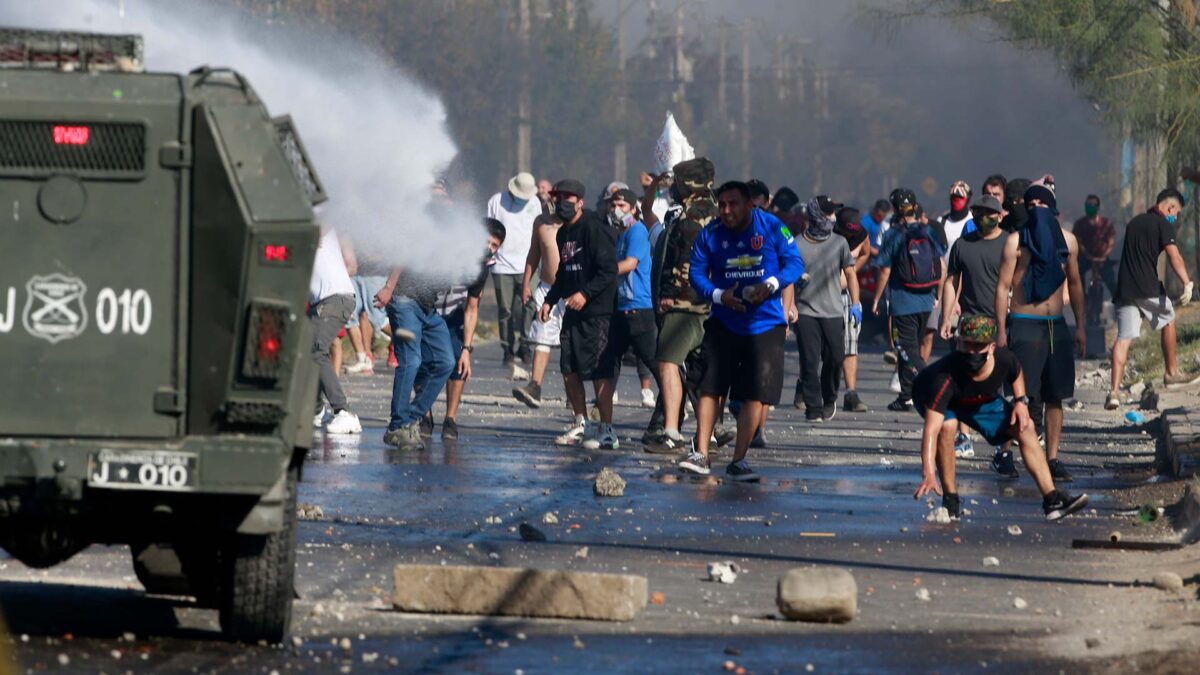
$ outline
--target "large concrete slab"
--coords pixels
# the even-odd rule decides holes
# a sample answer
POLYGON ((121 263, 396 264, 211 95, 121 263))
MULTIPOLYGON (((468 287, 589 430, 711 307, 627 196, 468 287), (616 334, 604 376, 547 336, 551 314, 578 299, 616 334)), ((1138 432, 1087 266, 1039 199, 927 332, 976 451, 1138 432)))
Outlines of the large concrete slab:
POLYGON ((797 568, 790 570, 780 578, 777 588, 777 605, 783 615, 788 619, 805 621, 845 623, 854 619, 857 612, 857 584, 849 570, 841 568, 817 567, 813 568, 797 568))
POLYGON ((478 566, 396 565, 395 570, 395 589, 393 600, 395 608, 404 611, 417 612, 627 621, 635 618, 647 604, 647 580, 643 576, 478 566))

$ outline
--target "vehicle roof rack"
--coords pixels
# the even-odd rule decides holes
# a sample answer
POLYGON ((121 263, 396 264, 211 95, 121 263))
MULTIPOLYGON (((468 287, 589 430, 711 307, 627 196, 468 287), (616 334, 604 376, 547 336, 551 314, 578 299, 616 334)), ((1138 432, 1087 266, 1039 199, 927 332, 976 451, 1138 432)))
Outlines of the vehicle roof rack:
POLYGON ((142 35, 119 35, 58 31, 51 31, 0 27, 0 69, 10 68, 37 69, 138 72, 144 71, 144 48, 142 35))

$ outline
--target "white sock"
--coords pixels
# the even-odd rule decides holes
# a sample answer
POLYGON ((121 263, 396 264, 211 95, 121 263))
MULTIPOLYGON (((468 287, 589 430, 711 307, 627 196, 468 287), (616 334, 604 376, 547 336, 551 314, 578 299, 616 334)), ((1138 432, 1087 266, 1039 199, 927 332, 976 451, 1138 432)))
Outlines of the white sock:
POLYGON ((683 437, 678 429, 665 429, 665 434, 674 440, 682 440, 683 437))
POLYGON ((587 421, 586 415, 575 415, 575 425, 577 426, 584 425, 587 421))
POLYGON ((369 358, 366 352, 357 352, 357 357, 360 362, 365 362, 369 360, 369 358))

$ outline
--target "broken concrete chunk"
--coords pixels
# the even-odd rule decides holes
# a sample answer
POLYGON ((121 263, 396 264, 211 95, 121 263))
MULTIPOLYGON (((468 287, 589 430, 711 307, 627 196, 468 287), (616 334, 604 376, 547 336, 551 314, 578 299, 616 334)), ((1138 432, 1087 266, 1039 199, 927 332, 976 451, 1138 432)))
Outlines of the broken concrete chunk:
POLYGON ((396 565, 393 605, 400 611, 484 615, 495 615, 624 621, 634 619, 647 603, 647 580, 643 576, 510 568, 440 565, 396 565))
POLYGON ((1154 575, 1152 582, 1155 588, 1167 591, 1179 591, 1183 589, 1184 584, 1182 578, 1176 573, 1167 571, 1163 571, 1154 575))
POLYGON ((788 619, 818 622, 848 622, 855 618, 857 609, 857 586, 852 574, 844 568, 794 568, 779 579, 777 590, 777 604, 781 613, 788 619))
POLYGON ((623 496, 626 482, 619 474, 605 466, 600 472, 595 479, 594 488, 594 493, 599 496, 610 497, 618 497, 623 496))

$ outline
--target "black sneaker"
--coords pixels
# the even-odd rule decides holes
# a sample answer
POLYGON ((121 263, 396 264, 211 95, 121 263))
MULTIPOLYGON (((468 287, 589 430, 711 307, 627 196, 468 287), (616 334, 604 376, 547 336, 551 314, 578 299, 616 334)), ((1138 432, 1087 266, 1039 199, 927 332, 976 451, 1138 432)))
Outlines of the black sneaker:
POLYGON ((801 381, 798 379, 796 383, 793 404, 793 408, 800 409, 804 407, 804 403, 803 399, 801 381))
POLYGON ((515 365, 516 359, 515 355, 510 353, 506 352, 503 358, 502 363, 503 367, 510 368, 515 365))
POLYGON ((715 425, 712 440, 713 444, 718 448, 727 446, 736 440, 736 433, 722 425, 715 425))
POLYGON ((534 409, 540 408, 542 404, 541 393, 541 385, 531 381, 524 386, 512 389, 512 394, 515 399, 534 409))
POLYGON ((457 425, 456 420, 452 418, 445 418, 443 421, 441 435, 443 440, 457 440, 459 437, 459 431, 457 425))
POLYGON ((899 397, 887 406, 887 410, 898 412, 906 412, 911 410, 912 406, 912 400, 899 397))
POLYGON ((825 405, 822 410, 822 417, 824 421, 831 421, 835 417, 837 408, 836 403, 830 403, 832 404, 825 405))
POLYGON ((424 438, 431 438, 433 433, 434 423, 431 412, 420 420, 419 427, 419 433, 424 438))
POLYGON ((767 447, 767 444, 765 440, 764 430, 761 426, 756 432, 749 445, 750 448, 762 449, 767 447))
POLYGON ((857 393, 858 392, 852 390, 846 393, 843 400, 843 409, 848 412, 868 412, 869 408, 862 402, 857 393))
POLYGON ((679 462, 678 466, 684 472, 702 475, 709 475, 711 471, 707 457, 694 451, 689 453, 685 459, 679 462))
POLYGON ((956 520, 961 520, 962 511, 960 498, 958 494, 946 492, 942 498, 942 505, 947 511, 951 519, 956 520))
POLYGON ((758 482, 760 478, 744 459, 731 463, 727 467, 725 473, 731 480, 741 482, 758 482))
POLYGON ((647 442, 645 438, 643 440, 644 452, 652 454, 677 454, 683 450, 685 441, 682 439, 674 439, 664 432, 651 439, 647 442))
POLYGON ((1062 462, 1058 458, 1048 460, 1048 464, 1052 477, 1056 483, 1067 483, 1073 481, 1073 477, 1066 469, 1062 462))
POLYGON ((662 435, 664 434, 664 429, 660 426, 656 427, 648 428, 644 431, 640 441, 644 444, 654 442, 662 435))
POLYGON ((991 467, 994 472, 1005 478, 1017 478, 1019 473, 1015 465, 1013 454, 1011 451, 998 450, 994 455, 991 462, 991 467))
POLYGON ((813 408, 805 411, 805 422, 818 423, 825 421, 821 410, 813 408))
POLYGON ((1073 496, 1061 490, 1056 490, 1043 498, 1043 510, 1048 521, 1057 521, 1085 507, 1088 502, 1088 496, 1084 494, 1073 496))

